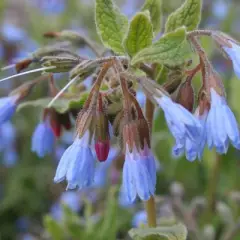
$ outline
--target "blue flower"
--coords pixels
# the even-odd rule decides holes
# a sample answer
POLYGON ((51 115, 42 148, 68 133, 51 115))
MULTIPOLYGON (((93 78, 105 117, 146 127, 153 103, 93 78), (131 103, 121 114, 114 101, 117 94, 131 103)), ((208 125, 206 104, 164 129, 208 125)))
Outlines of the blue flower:
POLYGON ((39 123, 34 132, 32 138, 32 146, 31 150, 36 153, 39 157, 43 157, 47 154, 50 154, 53 150, 55 139, 54 134, 50 126, 49 120, 47 119, 40 123, 39 123))
POLYGON ((211 87, 211 106, 207 117, 206 124, 207 143, 209 148, 211 149, 215 146, 217 152, 221 154, 227 152, 228 146, 230 141, 235 148, 240 149, 240 136, 237 122, 233 113, 227 104, 225 97, 221 96, 211 87))
POLYGON ((169 128, 169 129, 175 138, 177 143, 178 142, 184 142, 188 137, 192 141, 198 142, 201 137, 202 131, 202 126, 197 118, 189 112, 189 111, 179 104, 173 102, 169 97, 165 96, 164 96, 160 98, 156 98, 156 100, 164 112, 166 121, 169 128))
POLYGON ((126 202, 134 202, 138 194, 141 200, 145 201, 149 199, 153 194, 154 196, 156 181, 156 167, 155 160, 150 150, 145 146, 144 150, 139 151, 134 147, 131 153, 127 144, 126 149, 125 160, 123 170, 123 179, 122 188, 123 194, 126 198, 126 202))
POLYGON ((240 80, 240 46, 238 44, 231 40, 229 40, 229 42, 232 46, 233 47, 223 46, 224 51, 227 53, 227 54, 231 60, 233 64, 233 66, 235 73, 240 80))
POLYGON ((68 182, 67 189, 72 189, 77 188, 81 189, 92 185, 94 180, 94 176, 95 160, 91 149, 89 144, 90 140, 90 134, 88 129, 81 138, 77 137, 73 143, 64 153, 58 165, 54 180, 57 183, 63 181, 65 178, 68 182))
POLYGON ((142 224, 146 224, 147 222, 147 216, 146 211, 142 210, 140 211, 138 211, 133 217, 132 222, 132 226, 134 227, 138 227, 142 224))
POLYGON ((11 119, 11 118, 15 112, 17 104, 16 103, 19 96, 17 94, 16 96, 12 96, 1 98, 0 99, 0 125, 11 119))
POLYGON ((207 115, 207 112, 201 115, 199 115, 199 110, 197 109, 195 115, 200 122, 202 126, 203 132, 202 130, 201 136, 199 142, 193 141, 188 137, 184 138, 186 139, 176 141, 176 143, 172 150, 172 153, 174 157, 179 157, 183 155, 185 151, 185 153, 187 160, 192 161, 194 161, 197 157, 200 161, 201 160, 203 153, 206 141, 206 132, 205 128, 207 115))

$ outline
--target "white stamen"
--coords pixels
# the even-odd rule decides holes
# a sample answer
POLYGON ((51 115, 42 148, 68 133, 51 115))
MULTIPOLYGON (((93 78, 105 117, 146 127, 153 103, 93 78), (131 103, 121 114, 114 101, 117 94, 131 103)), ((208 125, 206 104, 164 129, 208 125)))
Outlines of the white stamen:
POLYGON ((54 66, 50 66, 52 67, 46 67, 35 69, 28 71, 20 73, 4 78, 0 80, 0 82, 6 81, 6 80, 14 78, 20 76, 26 75, 28 74, 42 71, 57 68, 54 66))
POLYGON ((60 96, 70 85, 72 85, 79 76, 76 76, 76 77, 72 79, 72 80, 68 82, 69 83, 65 85, 58 93, 49 103, 47 106, 47 108, 50 108, 53 104, 60 96))

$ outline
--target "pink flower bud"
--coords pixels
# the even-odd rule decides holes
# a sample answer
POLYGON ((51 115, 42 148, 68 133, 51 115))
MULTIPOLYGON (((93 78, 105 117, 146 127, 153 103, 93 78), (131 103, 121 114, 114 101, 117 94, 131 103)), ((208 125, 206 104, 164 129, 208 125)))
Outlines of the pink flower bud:
POLYGON ((106 161, 108 157, 110 147, 110 143, 109 140, 98 140, 95 144, 95 149, 97 157, 100 162, 106 161))

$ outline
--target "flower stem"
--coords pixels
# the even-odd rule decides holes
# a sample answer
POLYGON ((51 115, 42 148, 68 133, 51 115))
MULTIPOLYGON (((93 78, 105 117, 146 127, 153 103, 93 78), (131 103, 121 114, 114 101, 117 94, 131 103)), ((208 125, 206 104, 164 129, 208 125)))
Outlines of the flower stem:
MULTIPOLYGON (((148 201, 147 200, 145 206, 147 214, 147 218, 148 226, 151 227, 156 227, 157 223, 156 222, 156 211, 154 195, 153 197, 152 195, 148 201)), ((151 137, 152 129, 153 120, 154 112, 154 105, 147 97, 146 104, 146 118, 148 122, 149 126, 150 135, 151 137)))
POLYGON ((207 197, 208 203, 208 207, 207 211, 211 214, 214 212, 216 203, 216 196, 217 186, 219 178, 220 172, 220 164, 221 158, 219 154, 217 153, 215 153, 214 162, 213 168, 211 173, 210 176, 209 181, 208 198, 207 197))
POLYGON ((146 202, 145 206, 147 214, 147 218, 148 226, 151 227, 156 227, 157 223, 156 222, 156 212, 155 201, 154 196, 151 196, 149 200, 147 201, 146 202))

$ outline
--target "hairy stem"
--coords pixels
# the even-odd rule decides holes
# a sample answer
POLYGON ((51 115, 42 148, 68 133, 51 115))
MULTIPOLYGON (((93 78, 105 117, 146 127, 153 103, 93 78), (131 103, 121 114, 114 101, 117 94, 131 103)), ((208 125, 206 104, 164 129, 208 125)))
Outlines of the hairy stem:
MULTIPOLYGON (((147 218, 148 226, 151 227, 156 227, 157 223, 156 222, 156 209, 154 196, 151 196, 149 200, 147 201, 146 202, 145 206, 147 214, 147 218)), ((145 113, 147 121, 149 125, 150 137, 152 133, 153 118, 154 114, 154 105, 149 98, 147 98, 146 103, 146 108, 145 113)), ((154 70, 151 75, 150 73, 149 76, 149 77, 154 78, 153 74, 154 70)))
POLYGON ((156 212, 155 201, 154 196, 151 196, 149 200, 147 201, 146 202, 145 206, 147 214, 147 218, 148 226, 151 227, 156 227, 157 223, 156 222, 156 212))
POLYGON ((207 196, 208 204, 207 210, 209 214, 211 214, 215 211, 216 201, 217 184, 218 184, 220 172, 220 164, 221 158, 219 154, 217 153, 215 153, 214 161, 214 165, 213 166, 212 171, 210 174, 208 186, 209 186, 208 192, 207 196))
POLYGON ((192 31, 187 33, 189 34, 186 34, 190 37, 201 36, 210 36, 214 33, 213 32, 212 30, 196 30, 192 31))

